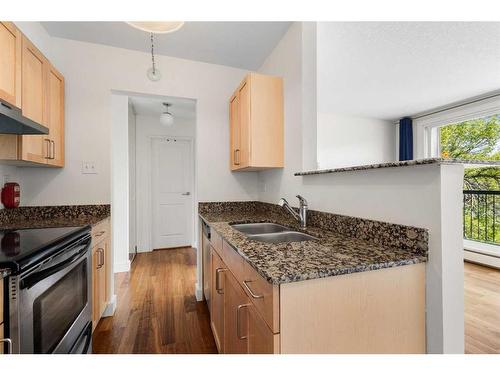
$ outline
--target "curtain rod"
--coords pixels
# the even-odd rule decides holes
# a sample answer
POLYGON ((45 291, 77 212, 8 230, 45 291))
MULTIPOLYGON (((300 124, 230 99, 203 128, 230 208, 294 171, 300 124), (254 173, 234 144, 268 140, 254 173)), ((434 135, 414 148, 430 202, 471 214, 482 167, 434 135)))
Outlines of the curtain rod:
POLYGON ((484 95, 471 98, 460 102, 456 102, 447 106, 439 107, 434 109, 427 112, 423 112, 409 117, 413 120, 439 113, 443 112, 457 108, 467 105, 472 104, 496 97, 500 97, 500 91, 495 91, 484 95))

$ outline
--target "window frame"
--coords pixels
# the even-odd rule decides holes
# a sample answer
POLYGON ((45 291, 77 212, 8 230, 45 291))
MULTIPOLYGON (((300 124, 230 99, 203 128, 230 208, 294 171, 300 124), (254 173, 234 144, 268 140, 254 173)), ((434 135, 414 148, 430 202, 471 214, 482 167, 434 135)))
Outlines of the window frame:
POLYGON ((466 121, 496 115, 500 113, 500 96, 493 97, 458 106, 414 119, 413 123, 415 159, 430 158, 434 158, 441 157, 440 142, 440 134, 439 129, 444 126, 455 124, 466 121))

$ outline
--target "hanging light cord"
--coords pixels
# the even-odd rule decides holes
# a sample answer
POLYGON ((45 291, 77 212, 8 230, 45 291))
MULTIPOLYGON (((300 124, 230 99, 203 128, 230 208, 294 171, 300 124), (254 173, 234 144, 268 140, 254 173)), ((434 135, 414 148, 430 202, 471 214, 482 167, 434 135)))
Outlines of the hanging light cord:
POLYGON ((151 43, 151 50, 152 64, 152 68, 153 74, 156 74, 155 62, 154 55, 154 35, 151 31, 151 37, 150 35, 151 43))

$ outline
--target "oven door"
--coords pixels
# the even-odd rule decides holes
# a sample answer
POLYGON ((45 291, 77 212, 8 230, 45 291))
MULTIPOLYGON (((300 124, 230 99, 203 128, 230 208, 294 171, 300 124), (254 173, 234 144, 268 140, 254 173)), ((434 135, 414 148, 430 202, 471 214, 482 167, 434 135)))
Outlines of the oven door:
POLYGON ((20 275, 18 286, 18 317, 19 347, 20 353, 70 353, 88 328, 88 324, 91 320, 91 258, 90 247, 91 239, 89 235, 60 252, 50 260, 37 269, 26 275, 20 275))

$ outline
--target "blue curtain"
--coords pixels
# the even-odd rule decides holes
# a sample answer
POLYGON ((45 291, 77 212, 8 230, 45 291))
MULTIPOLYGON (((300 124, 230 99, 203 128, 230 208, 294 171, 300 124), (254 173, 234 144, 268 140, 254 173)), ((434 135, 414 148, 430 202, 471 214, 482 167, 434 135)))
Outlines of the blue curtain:
POLYGON ((413 160, 413 138, 412 119, 407 117, 400 119, 399 124, 399 161, 408 160, 413 160))

